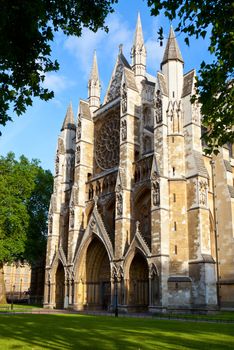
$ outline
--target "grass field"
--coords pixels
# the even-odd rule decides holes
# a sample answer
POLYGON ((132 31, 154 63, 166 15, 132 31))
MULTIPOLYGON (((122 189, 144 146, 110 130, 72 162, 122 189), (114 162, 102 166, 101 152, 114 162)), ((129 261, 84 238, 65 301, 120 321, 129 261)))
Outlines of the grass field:
POLYGON ((19 349, 29 350, 48 349, 61 349, 65 350, 70 349, 102 349, 115 350, 119 349, 123 350, 128 349, 146 350, 153 349, 226 349, 234 349, 234 324, 220 324, 174 321, 140 318, 130 318, 124 317, 116 318, 108 316, 98 316, 76 315, 69 314, 63 315, 55 314, 43 315, 35 314, 13 315, 0 315, 0 350, 19 349))

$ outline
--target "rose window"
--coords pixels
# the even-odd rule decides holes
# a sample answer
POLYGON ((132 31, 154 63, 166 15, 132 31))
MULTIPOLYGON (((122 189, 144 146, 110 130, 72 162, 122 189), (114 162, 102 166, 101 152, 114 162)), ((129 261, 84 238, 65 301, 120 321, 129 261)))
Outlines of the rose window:
POLYGON ((96 161, 99 167, 103 169, 108 169, 117 166, 119 162, 119 119, 117 115, 115 116, 110 116, 109 120, 105 121, 96 135, 95 146, 95 155, 96 161))

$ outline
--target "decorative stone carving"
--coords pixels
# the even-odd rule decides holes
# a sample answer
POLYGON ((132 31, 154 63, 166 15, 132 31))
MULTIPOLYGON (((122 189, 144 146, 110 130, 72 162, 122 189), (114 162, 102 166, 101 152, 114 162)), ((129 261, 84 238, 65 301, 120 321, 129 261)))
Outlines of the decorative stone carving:
POLYGON ((116 201, 117 203, 116 207, 117 209, 117 215, 120 216, 122 215, 123 209, 123 202, 122 195, 121 193, 117 193, 116 201))
POLYGON ((55 174, 58 175, 59 173, 59 154, 57 150, 57 153, 55 163, 55 174))
POLYGON ((77 146, 76 151, 76 164, 79 164, 80 162, 80 146, 77 146))
POLYGON ((157 172, 155 171, 153 171, 152 175, 151 173, 151 178, 153 181, 157 180, 158 176, 157 172))
POLYGON ((160 205, 160 186, 158 181, 155 181, 154 183, 153 181, 152 188, 153 186, 152 191, 153 205, 156 206, 160 205))
POLYGON ((140 221, 136 221, 136 232, 139 232, 140 234, 140 221))
POLYGON ((155 101, 155 106, 154 104, 155 109, 155 113, 156 123, 161 123, 162 121, 162 100, 160 96, 160 91, 158 90, 156 94, 155 101))
POLYGON ((127 138, 127 124, 126 120, 123 120, 121 123, 121 133, 122 141, 125 141, 127 138))
POLYGON ((120 96, 120 90, 122 74, 123 70, 123 65, 120 61, 116 68, 115 75, 112 80, 111 83, 108 93, 107 98, 107 102, 109 102, 116 98, 120 96))
POLYGON ((97 181, 96 186, 96 195, 98 196, 101 192, 101 186, 100 181, 97 181))
POLYGON ((77 126, 77 140, 80 140, 81 136, 81 121, 79 118, 77 126))
POLYGON ((109 169, 118 165, 119 161, 119 114, 109 115, 109 118, 106 118, 101 127, 97 133, 95 140, 95 158, 97 163, 100 168, 104 170, 109 169))
POLYGON ((199 181, 199 204, 206 206, 207 204, 207 183, 208 182, 200 180, 202 181, 199 181))
POLYGON ((121 102, 122 108, 122 113, 128 112, 127 111, 127 92, 125 83, 124 82, 122 89, 122 98, 121 102))
POLYGON ((74 221, 75 213, 74 206, 74 202, 72 201, 70 209, 70 228, 74 228, 74 221))
POLYGON ((96 222, 93 218, 90 223, 90 226, 93 231, 96 225, 96 222))

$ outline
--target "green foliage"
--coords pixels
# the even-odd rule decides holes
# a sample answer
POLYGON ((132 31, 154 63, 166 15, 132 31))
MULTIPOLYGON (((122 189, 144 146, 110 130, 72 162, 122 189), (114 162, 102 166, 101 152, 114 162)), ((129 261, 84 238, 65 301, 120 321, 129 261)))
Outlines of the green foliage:
POLYGON ((45 73, 58 70, 59 66, 58 61, 52 61, 50 56, 51 52, 51 42, 53 41, 55 32, 61 30, 67 35, 75 35, 80 36, 82 32, 82 28, 86 27, 95 32, 100 28, 107 29, 104 25, 104 20, 108 13, 113 11, 112 5, 117 0, 32 0, 0 0, 0 106, 0 124, 5 125, 11 118, 8 113, 10 106, 13 105, 13 110, 19 115, 25 112, 27 106, 32 105, 32 98, 37 97, 46 101, 53 97, 53 92, 43 87, 43 82, 45 78, 45 73))
POLYGON ((192 102, 198 101, 201 105, 201 110, 203 117, 203 125, 207 128, 207 132, 203 136, 207 146, 207 153, 217 152, 219 146, 223 145, 228 142, 234 143, 234 133, 233 129, 234 121, 234 108, 233 104, 234 98, 233 70, 234 66, 234 19, 233 12, 234 8, 232 0, 196 0, 188 1, 182 0, 178 1, 160 0, 148 0, 148 4, 151 8, 151 14, 157 16, 161 10, 171 20, 177 18, 179 21, 175 31, 186 33, 185 42, 189 46, 189 37, 193 35, 197 38, 200 37, 205 38, 208 30, 211 29, 209 52, 214 55, 214 60, 211 65, 202 61, 199 72, 199 77, 196 84, 198 95, 192 98, 192 102))
POLYGON ((200 322, 189 322, 158 320, 146 318, 123 317, 115 318, 110 316, 106 317, 68 314, 64 314, 32 315, 27 314, 23 315, 0 315, 0 349, 21 349, 28 350, 32 349, 36 350, 43 349, 76 349, 115 350, 119 349, 128 350, 143 350, 168 349, 172 350, 199 349, 203 349, 212 348, 212 350, 221 349, 233 349, 234 343, 233 328, 233 324, 229 324, 200 322))
POLYGON ((47 215, 50 197, 52 190, 52 175, 49 171, 45 171, 39 166, 39 162, 35 160, 30 161, 22 155, 17 162, 13 153, 9 153, 6 157, 0 157, 0 263, 9 262, 19 259, 26 259, 32 263, 44 256, 45 250, 47 227, 47 215))

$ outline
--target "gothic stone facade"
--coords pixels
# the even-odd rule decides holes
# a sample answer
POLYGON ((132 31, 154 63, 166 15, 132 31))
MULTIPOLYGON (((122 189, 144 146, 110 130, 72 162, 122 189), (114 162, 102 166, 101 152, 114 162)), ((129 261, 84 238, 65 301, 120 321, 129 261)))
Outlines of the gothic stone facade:
POLYGON ((171 29, 159 72, 155 78, 146 72, 146 53, 139 16, 132 51, 132 66, 128 63, 123 54, 121 46, 102 106, 100 102, 100 83, 95 53, 88 87, 89 99, 80 101, 77 124, 75 123, 71 104, 68 109, 58 141, 55 168, 54 187, 49 212, 48 239, 45 284, 44 307, 69 308, 77 310, 92 309, 112 309, 117 302, 120 309, 124 311, 146 310, 159 311, 175 308, 200 308, 207 309, 216 308, 219 302, 223 305, 234 305, 234 217, 233 160, 227 148, 221 148, 219 156, 205 156, 201 144, 201 119, 199 105, 190 103, 190 97, 194 93, 195 71, 183 73, 183 59, 172 28, 171 29))

